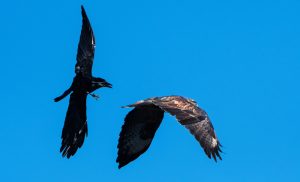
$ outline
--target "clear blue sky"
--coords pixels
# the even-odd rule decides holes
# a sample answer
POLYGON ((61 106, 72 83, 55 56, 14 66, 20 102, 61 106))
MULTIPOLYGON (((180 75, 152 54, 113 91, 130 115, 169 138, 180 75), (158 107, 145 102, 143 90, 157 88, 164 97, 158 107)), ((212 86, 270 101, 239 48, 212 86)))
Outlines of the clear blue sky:
POLYGON ((169 181, 228 181, 233 182, 300 181, 300 152, 299 131, 300 85, 300 1, 272 0, 231 1, 213 0, 209 2, 181 0, 123 1, 119 0, 107 1, 92 0, 88 1, 71 0, 67 1, 54 0, 46 2, 34 0, 24 1, 11 0, 1 2, 0 18, 1 22, 0 36, 1 68, 1 120, 0 175, 1 181, 9 182, 98 181, 128 181, 132 182, 169 181), (216 163, 208 159, 196 141, 185 128, 179 125, 173 117, 166 115, 149 150, 137 160, 120 170, 115 162, 117 151, 116 147, 119 133, 125 116, 130 109, 121 109, 120 106, 132 103, 140 99, 175 94, 193 98, 210 115, 218 136, 224 147, 223 161, 216 163), (74 75, 74 66, 81 25, 80 4, 84 5, 93 27, 97 42, 93 74, 105 78, 114 85, 113 89, 102 89, 95 92, 102 96, 98 102, 88 97, 88 117, 89 135, 83 146, 71 160, 63 159, 59 152, 61 131, 68 104, 68 98, 56 104, 52 99, 62 93, 70 84, 74 75))

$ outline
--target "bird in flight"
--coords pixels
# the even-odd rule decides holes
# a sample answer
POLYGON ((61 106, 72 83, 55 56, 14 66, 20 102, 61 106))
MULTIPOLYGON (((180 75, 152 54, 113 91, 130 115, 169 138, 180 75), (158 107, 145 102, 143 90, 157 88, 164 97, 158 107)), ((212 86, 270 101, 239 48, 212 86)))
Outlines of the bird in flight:
POLYGON ((62 140, 60 151, 63 156, 69 158, 75 154, 78 148, 80 148, 83 144, 85 137, 88 133, 87 124, 86 107, 86 103, 87 95, 91 95, 93 97, 97 99, 100 97, 92 93, 99 88, 104 87, 112 88, 112 85, 103 79, 98 77, 92 77, 92 67, 94 58, 95 46, 95 39, 93 31, 83 6, 81 6, 82 22, 82 27, 80 36, 80 40, 78 46, 76 62, 75 69, 76 74, 70 87, 63 94, 53 100, 57 102, 61 100, 71 93, 69 103, 68 109, 66 115, 64 125, 61 136, 62 140))
POLYGON ((221 145, 217 137, 212 124, 206 112, 197 106, 197 104, 194 100, 185 98, 181 96, 165 96, 163 97, 155 97, 139 101, 133 104, 123 107, 134 107, 134 109, 129 112, 126 117, 120 133, 118 144, 118 156, 116 161, 119 165, 118 168, 121 168, 137 158, 149 148, 157 130, 161 123, 165 112, 167 112, 176 117, 180 124, 186 127, 194 136, 204 150, 204 151, 209 158, 213 157, 216 162, 218 157, 221 161, 222 159, 220 155, 221 151, 221 145))

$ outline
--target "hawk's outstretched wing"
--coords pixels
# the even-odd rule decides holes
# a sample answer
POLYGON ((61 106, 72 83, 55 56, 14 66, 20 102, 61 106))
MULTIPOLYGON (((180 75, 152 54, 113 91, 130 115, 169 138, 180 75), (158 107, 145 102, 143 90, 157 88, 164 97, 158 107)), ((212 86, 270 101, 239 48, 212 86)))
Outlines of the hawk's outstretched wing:
POLYGON ((81 6, 82 12, 82 27, 80 36, 80 40, 78 45, 77 56, 77 62, 75 66, 75 73, 78 74, 82 74, 83 77, 87 77, 91 78, 92 74, 92 69, 94 57, 95 47, 95 39, 93 31, 88 18, 86 14, 85 10, 83 6, 81 6))
POLYGON ((163 118, 164 112, 158 107, 154 105, 149 105, 145 106, 138 106, 128 113, 125 119, 125 122, 122 128, 119 139, 118 146, 118 156, 116 162, 118 162, 120 168, 139 157, 142 154, 148 149, 159 126, 163 118))
POLYGON ((221 152, 221 145, 217 138, 212 125, 205 111, 199 108, 195 101, 179 96, 169 96, 165 97, 156 97, 136 102, 136 103, 126 107, 136 107, 131 111, 129 112, 125 119, 125 123, 122 128, 120 135, 118 147, 118 156, 117 161, 119 164, 119 168, 127 164, 135 159, 147 150, 151 143, 156 131, 162 120, 164 111, 165 111, 175 116, 180 123, 190 130, 202 147, 209 158, 213 157, 215 161, 217 157, 222 160, 219 152, 221 152), (152 132, 147 136, 152 136, 144 139, 142 134, 152 132), (149 124, 153 124, 154 127, 148 127, 149 124))
POLYGON ((80 148, 83 144, 84 140, 87 135, 88 131, 87 126, 86 105, 86 102, 87 94, 77 93, 79 92, 73 92, 71 95, 67 112, 64 125, 62 132, 62 137, 61 135, 62 141, 60 151, 62 155, 67 157, 68 158, 69 158, 75 154, 78 148, 80 148))
POLYGON ((195 101, 179 96, 170 96, 166 97, 158 97, 148 100, 163 110, 175 116, 177 120, 191 132, 195 137, 202 147, 209 158, 213 157, 215 161, 217 156, 220 160, 222 159, 219 153, 222 150, 220 149, 221 145, 217 138, 216 134, 215 134, 213 126, 208 116, 205 111, 198 107, 195 101))

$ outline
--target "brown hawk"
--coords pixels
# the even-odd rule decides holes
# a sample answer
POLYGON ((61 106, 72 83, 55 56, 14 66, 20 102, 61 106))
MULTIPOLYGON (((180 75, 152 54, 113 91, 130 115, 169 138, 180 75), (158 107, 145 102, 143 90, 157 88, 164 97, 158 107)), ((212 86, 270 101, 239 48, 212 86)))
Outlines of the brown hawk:
POLYGON ((212 124, 206 112, 197 106, 197 104, 194 100, 185 98, 180 96, 166 96, 162 97, 155 97, 139 101, 133 104, 124 107, 134 107, 134 109, 129 112, 125 118, 125 122, 120 133, 118 145, 118 156, 116 162, 119 163, 119 169, 137 158, 149 148, 157 130, 161 123, 165 112, 167 112, 176 117, 177 120, 191 132, 202 147, 209 158, 213 157, 216 162, 217 156, 221 161, 222 159, 219 152, 223 152, 220 150, 221 145, 216 135, 212 124))

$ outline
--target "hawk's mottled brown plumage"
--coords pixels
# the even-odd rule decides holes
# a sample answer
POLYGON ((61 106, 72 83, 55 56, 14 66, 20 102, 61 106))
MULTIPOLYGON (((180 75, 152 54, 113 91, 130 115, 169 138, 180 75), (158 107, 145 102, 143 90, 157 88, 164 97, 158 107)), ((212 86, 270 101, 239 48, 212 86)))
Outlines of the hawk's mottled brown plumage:
POLYGON ((221 145, 217 138, 209 118, 205 111, 198 107, 196 102, 191 99, 187 99, 180 96, 167 96, 163 97, 155 97, 139 101, 131 105, 125 107, 136 107, 126 115, 125 121, 120 134, 118 146, 118 155, 117 160, 120 168, 126 165, 137 158, 148 149, 163 118, 164 112, 167 112, 176 117, 176 119, 192 133, 200 144, 209 158, 213 157, 216 162, 217 158, 222 159, 219 152, 221 152, 221 145))

